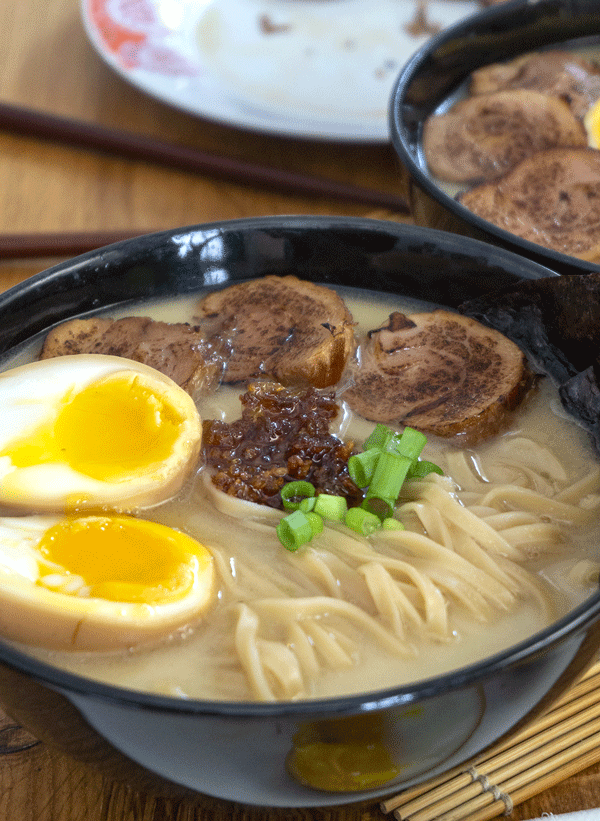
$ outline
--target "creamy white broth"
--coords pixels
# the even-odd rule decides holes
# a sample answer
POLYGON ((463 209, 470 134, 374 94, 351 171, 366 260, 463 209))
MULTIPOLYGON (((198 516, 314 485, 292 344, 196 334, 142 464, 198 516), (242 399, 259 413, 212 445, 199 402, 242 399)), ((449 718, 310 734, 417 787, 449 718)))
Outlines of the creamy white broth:
MULTIPOLYGON (((240 592, 230 587, 242 579, 250 579, 240 599, 253 608, 253 589, 263 587, 262 596, 271 597, 283 588, 291 598, 324 596, 332 583, 310 564, 315 553, 325 551, 337 534, 329 530, 296 554, 289 554, 276 539, 274 525, 280 514, 256 507, 233 512, 223 494, 207 485, 202 469, 189 482, 178 498, 142 514, 146 517, 185 530, 220 556, 219 594, 214 607, 202 624, 190 626, 156 647, 121 653, 58 653, 28 647, 28 652, 65 669, 120 686, 184 697, 236 700, 258 698, 235 651, 236 606, 240 592)), ((370 630, 335 615, 324 622, 336 635, 342 661, 336 666, 321 665, 320 674, 306 680, 304 689, 287 697, 313 698, 367 691, 426 678, 468 664, 513 645, 545 627, 583 601, 597 588, 600 527, 592 522, 580 527, 560 525, 564 541, 521 562, 543 595, 527 592, 509 610, 493 609, 484 621, 449 600, 448 606, 449 630, 445 636, 432 636, 408 627, 402 643, 407 650, 397 653, 379 639, 373 640, 370 630)), ((468 461, 488 469, 508 441, 524 436, 550 448, 568 472, 567 487, 598 464, 586 432, 564 414, 552 385, 545 379, 537 392, 517 415, 510 432, 470 451, 468 461)), ((391 310, 429 310, 429 305, 368 292, 366 301, 360 293, 343 289, 343 295, 357 323, 357 332, 382 324, 391 310)), ((240 414, 240 386, 225 386, 198 402, 202 418, 236 419, 240 414)), ((193 320, 195 297, 136 308, 135 312, 167 321, 193 320)), ((353 414, 344 404, 334 433, 362 443, 374 426, 353 414)), ((448 470, 448 455, 455 451, 447 441, 430 437, 423 456, 448 470)), ((290 643, 278 625, 264 628, 263 642, 290 643)), ((367 611, 375 612, 360 584, 350 596, 367 611)), ((337 581, 343 588, 349 575, 336 558, 327 567, 340 570, 337 581)), ((583 503, 591 508, 597 504, 597 481, 583 503)), ((130 305, 117 315, 134 314, 130 305)), ((274 687, 276 697, 286 697, 274 687)))

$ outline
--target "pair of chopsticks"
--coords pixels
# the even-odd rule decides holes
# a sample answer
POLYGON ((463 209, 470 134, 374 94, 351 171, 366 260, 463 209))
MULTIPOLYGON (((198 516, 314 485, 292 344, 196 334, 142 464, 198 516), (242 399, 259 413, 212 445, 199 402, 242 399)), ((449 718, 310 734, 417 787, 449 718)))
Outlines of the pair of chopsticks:
POLYGON ((458 767, 444 775, 382 802, 381 808, 384 813, 393 812, 396 821, 485 821, 511 812, 513 807, 549 788, 600 760, 600 663, 598 663, 548 712, 509 740, 492 748, 486 755, 467 767, 458 767))
MULTIPOLYGON (((285 193, 338 199, 342 201, 360 203, 401 213, 409 213, 408 203, 401 196, 333 180, 264 166, 202 151, 126 131, 53 115, 6 103, 0 103, 0 129, 30 137, 52 140, 71 146, 99 151, 131 159, 156 163, 181 170, 204 174, 212 178, 277 190, 285 193)), ((126 238, 144 233, 140 230, 136 232, 66 233, 31 235, 16 234, 0 236, 0 257, 10 258, 81 253, 126 238)))

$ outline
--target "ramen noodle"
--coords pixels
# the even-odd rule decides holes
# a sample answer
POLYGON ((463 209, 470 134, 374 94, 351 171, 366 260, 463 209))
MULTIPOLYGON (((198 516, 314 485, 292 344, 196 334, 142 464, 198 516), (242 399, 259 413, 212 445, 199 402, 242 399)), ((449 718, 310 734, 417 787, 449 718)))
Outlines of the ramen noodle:
MULTIPOLYGON (((600 469, 584 431, 561 412, 554 388, 546 381, 521 410, 507 433, 474 448, 462 449, 431 436, 422 455, 440 465, 445 472, 406 482, 394 514, 406 527, 362 536, 337 523, 326 523, 323 532, 295 553, 284 550, 275 533, 282 512, 229 496, 214 487, 207 470, 201 468, 176 498, 151 510, 152 519, 190 533, 210 550, 217 570, 218 594, 213 608, 201 624, 178 631, 159 645, 125 652, 67 653, 28 648, 32 653, 62 668, 120 686, 190 698, 275 701, 309 699, 372 691, 441 674, 497 653, 547 627, 593 593, 599 582, 597 507, 600 501, 600 469)), ((240 416, 239 386, 224 387, 198 401, 202 418, 232 420, 240 416)), ((391 306, 391 299, 342 291, 360 328, 375 327, 391 306)), ((336 435, 362 444, 374 426, 345 408, 341 391, 336 435)), ((186 302, 155 307, 153 316, 171 321, 185 319, 186 302)))

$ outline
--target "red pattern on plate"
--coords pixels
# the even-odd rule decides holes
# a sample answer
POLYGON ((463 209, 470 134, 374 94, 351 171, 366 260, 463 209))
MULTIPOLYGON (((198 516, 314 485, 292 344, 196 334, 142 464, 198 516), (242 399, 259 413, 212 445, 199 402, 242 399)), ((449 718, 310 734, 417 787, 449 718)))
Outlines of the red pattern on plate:
POLYGON ((88 0, 88 13, 104 46, 119 62, 127 70, 139 68, 155 73, 172 76, 196 76, 200 69, 163 42, 169 32, 161 23, 156 14, 154 5, 148 0, 88 0))

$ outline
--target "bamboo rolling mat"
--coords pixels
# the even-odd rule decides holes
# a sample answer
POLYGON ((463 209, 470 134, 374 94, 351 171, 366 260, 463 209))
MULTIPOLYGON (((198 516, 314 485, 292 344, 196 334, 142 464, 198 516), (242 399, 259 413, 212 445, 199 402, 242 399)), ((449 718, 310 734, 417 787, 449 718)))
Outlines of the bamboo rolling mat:
POLYGON ((549 711, 509 740, 490 749, 482 757, 466 767, 459 767, 437 778, 382 802, 381 808, 384 813, 392 813, 396 821, 486 821, 501 815, 510 815, 514 807, 569 777, 600 761, 600 663, 596 663, 549 711))

